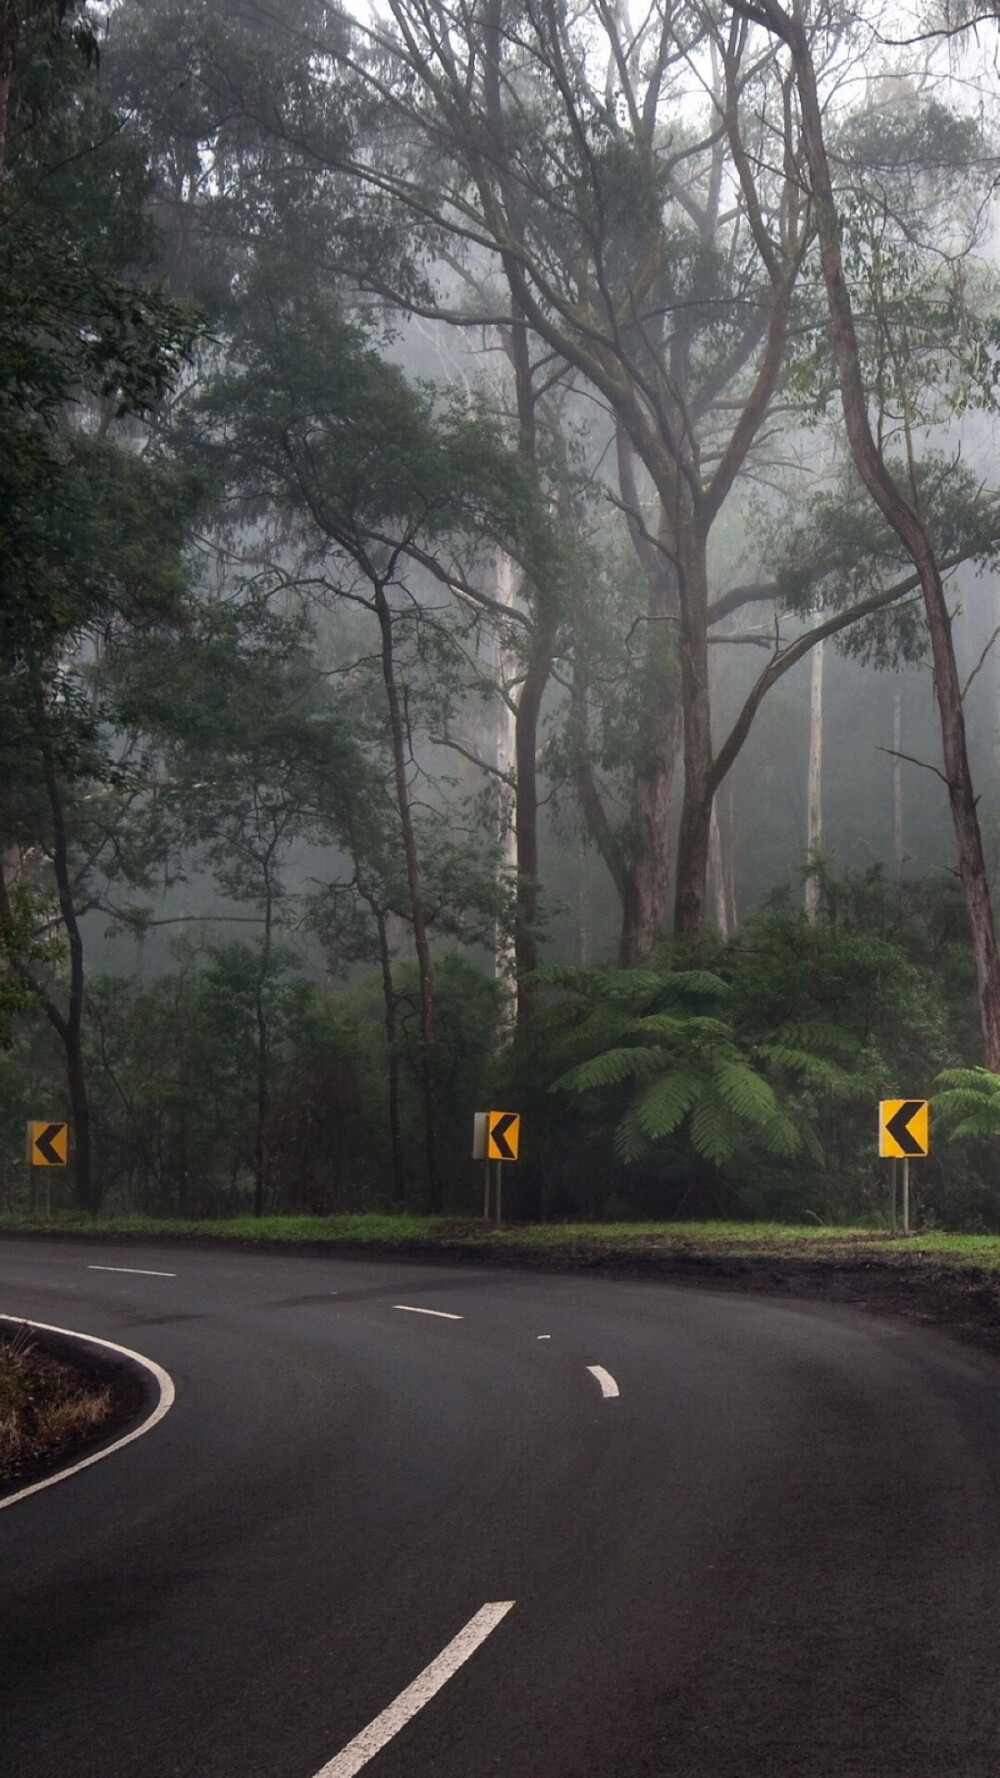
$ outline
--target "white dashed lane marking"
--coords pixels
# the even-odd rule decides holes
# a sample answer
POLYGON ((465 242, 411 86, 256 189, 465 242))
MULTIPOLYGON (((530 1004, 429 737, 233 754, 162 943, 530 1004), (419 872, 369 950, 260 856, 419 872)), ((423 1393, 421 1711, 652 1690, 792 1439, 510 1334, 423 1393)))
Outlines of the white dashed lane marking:
POLYGON ((590 1365, 586 1368, 599 1384, 603 1398, 619 1397, 620 1392, 615 1380, 605 1368, 599 1365, 590 1365))
POLYGON ((139 1268, 131 1268, 91 1264, 87 1269, 105 1272, 172 1278, 176 1277, 176 1273, 172 1272, 150 1270, 139 1268))
POLYGON ((436 1694, 486 1639, 510 1611, 515 1602, 511 1600, 486 1603, 443 1650, 398 1697, 316 1774, 314 1778, 353 1778, 436 1694))
POLYGON ((401 1311, 426 1315, 458 1321, 464 1319, 463 1315, 428 1308, 394 1303, 393 1308, 401 1311))

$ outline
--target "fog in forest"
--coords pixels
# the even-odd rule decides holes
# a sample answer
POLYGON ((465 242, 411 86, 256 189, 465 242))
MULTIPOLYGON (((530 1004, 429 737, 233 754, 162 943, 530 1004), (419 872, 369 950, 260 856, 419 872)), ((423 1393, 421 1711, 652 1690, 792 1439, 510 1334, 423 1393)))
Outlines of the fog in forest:
POLYGON ((0 1213, 33 1204, 39 1186, 22 1159, 27 1118, 66 1118, 74 1159, 55 1185, 57 1209, 188 1216, 386 1209, 474 1214, 471 1115, 490 1102, 518 1107, 526 1135, 509 1206, 514 1217, 768 1216, 884 1225, 886 1180, 871 1138, 880 1097, 930 1097, 941 1136, 920 1180, 923 1224, 1000 1230, 992 1154, 1000 1123, 1000 969, 994 925, 1000 846, 1000 275, 996 209, 1000 84, 995 20, 892 7, 620 6, 405 0, 344 12, 319 0, 115 0, 106 6, 16 7, 0 98, 0 370, 0 1213))

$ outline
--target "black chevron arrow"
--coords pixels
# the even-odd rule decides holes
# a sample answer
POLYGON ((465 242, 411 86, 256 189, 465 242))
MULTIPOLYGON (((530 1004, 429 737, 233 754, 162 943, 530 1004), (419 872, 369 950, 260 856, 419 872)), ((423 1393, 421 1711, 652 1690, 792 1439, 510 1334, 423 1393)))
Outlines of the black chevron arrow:
POLYGON ((48 1165, 65 1165, 63 1156, 57 1152, 53 1146, 53 1139, 61 1134, 65 1126, 59 1123, 51 1123, 35 1139, 34 1146, 48 1165))
POLYGON ((516 1123, 518 1114, 512 1113, 504 1113, 490 1129, 490 1139, 499 1151, 499 1158, 510 1160, 515 1159, 515 1154, 506 1139, 506 1133, 512 1124, 516 1123))
POLYGON ((923 1101, 904 1101, 885 1125, 885 1131, 896 1143, 906 1156, 919 1156, 923 1154, 923 1148, 910 1131, 908 1126, 911 1120, 923 1107, 923 1101))

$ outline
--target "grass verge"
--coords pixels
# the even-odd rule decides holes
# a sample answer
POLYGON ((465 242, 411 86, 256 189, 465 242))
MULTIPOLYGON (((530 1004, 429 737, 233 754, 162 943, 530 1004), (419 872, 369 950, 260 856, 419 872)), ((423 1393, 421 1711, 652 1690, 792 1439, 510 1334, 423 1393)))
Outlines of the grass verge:
POLYGON ((607 1259, 662 1255, 750 1258, 841 1259, 853 1266, 869 1257, 882 1263, 908 1265, 921 1257, 1000 1272, 1000 1235, 969 1235, 926 1230, 906 1238, 872 1228, 758 1222, 513 1224, 499 1229, 476 1219, 367 1213, 331 1216, 285 1216, 191 1219, 130 1216, 94 1217, 71 1213, 58 1214, 47 1220, 14 1212, 0 1213, 0 1232, 131 1240, 152 1238, 274 1246, 412 1252, 424 1257, 430 1249, 443 1253, 607 1259))

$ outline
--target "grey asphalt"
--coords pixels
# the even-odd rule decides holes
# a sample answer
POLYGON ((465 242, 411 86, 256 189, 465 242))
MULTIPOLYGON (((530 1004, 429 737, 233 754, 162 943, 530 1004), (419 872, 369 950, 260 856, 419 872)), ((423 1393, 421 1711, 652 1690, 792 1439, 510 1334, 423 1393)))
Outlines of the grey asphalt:
POLYGON ((0 1310, 120 1341, 166 1366, 177 1384, 177 1405, 149 1435, 68 1480, 0 1511, 0 1768, 5 1778, 311 1778, 418 1675, 486 1601, 515 1599, 515 1609, 442 1690, 363 1770, 377 1778, 997 1778, 1000 1768, 1000 1362, 937 1335, 849 1310, 611 1280, 181 1248, 0 1241, 0 1310), (618 1381, 620 1399, 604 1400, 586 1366, 598 1363, 618 1381), (98 1264, 175 1270, 173 1279, 88 1271, 98 1264), (395 1302, 450 1310, 461 1322, 398 1312, 395 1302))

